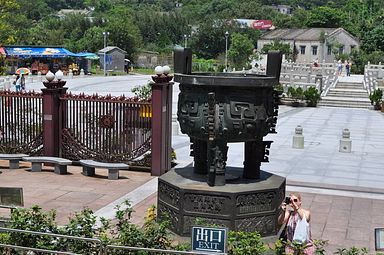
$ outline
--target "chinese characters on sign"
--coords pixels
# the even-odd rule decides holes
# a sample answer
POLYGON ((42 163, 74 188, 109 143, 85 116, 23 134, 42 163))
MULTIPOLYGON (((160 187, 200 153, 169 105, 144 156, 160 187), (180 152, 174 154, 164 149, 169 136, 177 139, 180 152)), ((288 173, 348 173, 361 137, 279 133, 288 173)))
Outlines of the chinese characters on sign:
POLYGON ((218 253, 226 253, 227 229, 225 228, 218 228, 198 227, 192 227, 192 250, 196 251, 200 251, 218 253))

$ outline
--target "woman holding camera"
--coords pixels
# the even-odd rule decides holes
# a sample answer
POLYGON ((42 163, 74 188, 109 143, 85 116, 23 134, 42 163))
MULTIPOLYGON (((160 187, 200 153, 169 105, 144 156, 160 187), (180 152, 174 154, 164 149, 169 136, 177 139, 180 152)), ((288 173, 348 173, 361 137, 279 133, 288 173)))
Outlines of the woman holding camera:
POLYGON ((285 250, 287 254, 295 254, 295 250, 292 243, 302 243, 305 245, 304 254, 310 255, 314 254, 314 248, 312 242, 309 223, 311 218, 310 211, 302 208, 301 194, 296 192, 292 192, 289 197, 286 198, 281 205, 282 211, 279 217, 279 224, 286 224, 286 234, 287 244, 285 250), (297 232, 295 236, 295 234, 298 224, 302 225, 300 231, 303 232, 303 229, 305 229, 305 240, 302 240, 302 233, 300 240, 296 239, 299 235, 297 232), (306 227, 304 228, 302 227, 303 223, 306 227))

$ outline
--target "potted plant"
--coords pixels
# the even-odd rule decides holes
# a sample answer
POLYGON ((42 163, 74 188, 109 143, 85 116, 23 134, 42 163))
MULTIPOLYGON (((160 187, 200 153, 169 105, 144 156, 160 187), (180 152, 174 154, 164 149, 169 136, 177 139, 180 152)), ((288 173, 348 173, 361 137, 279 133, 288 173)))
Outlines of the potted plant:
POLYGON ((319 91, 314 87, 309 87, 308 89, 303 92, 304 96, 307 102, 307 106, 314 107, 316 107, 321 98, 320 95, 319 91))
POLYGON ((375 110, 380 110, 381 108, 381 104, 382 100, 383 92, 380 88, 376 89, 371 93, 370 92, 369 98, 371 102, 371 103, 374 107, 375 110))
POLYGON ((292 102, 292 106, 296 107, 300 106, 304 106, 304 92, 302 88, 300 87, 295 88, 293 87, 289 87, 288 90, 288 97, 289 97, 293 100, 292 102))
POLYGON ((281 85, 280 83, 275 86, 274 87, 274 91, 275 91, 278 98, 278 104, 283 104, 281 103, 281 99, 283 96, 284 90, 283 85, 281 85))

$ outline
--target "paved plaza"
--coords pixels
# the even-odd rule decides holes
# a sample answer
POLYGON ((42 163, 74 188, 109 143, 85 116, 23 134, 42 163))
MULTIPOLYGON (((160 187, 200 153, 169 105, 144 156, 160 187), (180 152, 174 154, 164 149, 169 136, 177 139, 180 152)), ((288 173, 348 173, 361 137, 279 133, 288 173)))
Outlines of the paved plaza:
MULTIPOLYGON (((310 209, 312 214, 312 238, 330 240, 326 250, 331 255, 337 248, 354 246, 367 247, 374 253, 374 227, 384 227, 384 154, 384 113, 372 110, 322 107, 312 108, 294 108, 281 105, 277 127, 277 134, 269 135, 263 140, 274 140, 270 150, 269 163, 262 163, 262 169, 283 176, 287 178, 287 192, 298 191, 303 193, 303 206, 310 209), (339 153, 339 143, 343 128, 350 129, 352 144, 352 153, 339 153), (292 141, 296 125, 303 126, 304 149, 292 149, 292 141)), ((99 170, 97 178, 82 176, 80 167, 72 166, 68 169, 69 175, 57 175, 48 167, 42 173, 33 173, 29 171, 30 165, 24 162, 20 170, 8 170, 6 161, 0 161, 0 186, 21 186, 24 190, 25 206, 39 204, 45 209, 57 208, 59 222, 65 223, 68 216, 86 206, 94 210, 98 216, 112 217, 114 206, 127 198, 133 201, 135 212, 133 222, 140 223, 147 208, 152 204, 156 204, 157 177, 151 177, 149 173, 128 171, 122 173, 123 178, 116 181, 108 180, 106 171, 99 170)), ((128 94, 131 79, 143 84, 150 76, 138 77, 131 75, 122 78, 94 78, 74 79, 68 82, 71 91, 90 93, 104 89, 107 82, 108 90, 114 94, 128 94)), ((177 155, 178 168, 193 163, 190 155, 189 138, 173 129, 172 143, 177 155)), ((242 166, 243 158, 243 144, 230 144, 228 159, 228 166, 242 166)), ((177 100, 177 87, 175 86, 174 99, 174 107, 177 100)), ((30 85, 38 87, 38 83, 30 85)))

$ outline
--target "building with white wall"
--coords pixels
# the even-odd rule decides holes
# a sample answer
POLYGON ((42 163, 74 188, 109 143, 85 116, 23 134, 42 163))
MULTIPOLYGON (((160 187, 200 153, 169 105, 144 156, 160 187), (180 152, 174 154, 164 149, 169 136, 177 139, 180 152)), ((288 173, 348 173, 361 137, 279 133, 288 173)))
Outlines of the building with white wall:
POLYGON ((307 62, 313 62, 316 60, 320 62, 333 62, 335 58, 334 50, 336 49, 339 54, 350 54, 353 49, 358 49, 360 45, 358 39, 353 36, 344 29, 342 28, 307 28, 303 29, 276 29, 263 34, 257 42, 257 47, 259 51, 267 44, 270 44, 276 40, 290 45, 292 50, 296 49, 297 54, 296 61, 300 63, 307 62))

